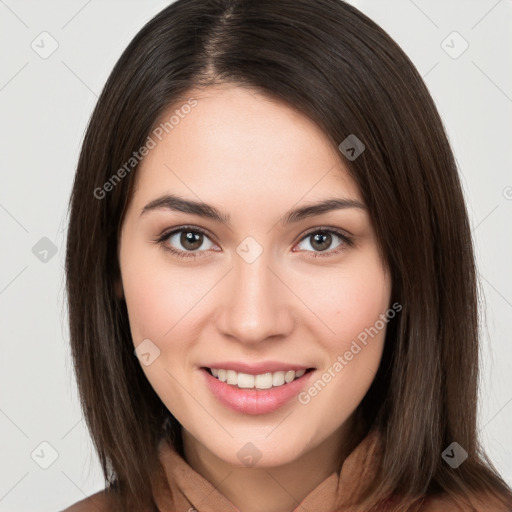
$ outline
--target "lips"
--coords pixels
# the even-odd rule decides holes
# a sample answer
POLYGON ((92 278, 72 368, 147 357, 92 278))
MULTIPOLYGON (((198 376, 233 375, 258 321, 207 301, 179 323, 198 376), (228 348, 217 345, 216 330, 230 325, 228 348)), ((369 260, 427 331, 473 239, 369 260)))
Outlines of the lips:
POLYGON ((219 362, 200 368, 207 387, 213 395, 221 404, 239 412, 253 415, 270 413, 280 408, 301 392, 310 382, 315 369, 307 366, 278 362, 269 362, 258 364, 249 364, 230 362, 219 362))

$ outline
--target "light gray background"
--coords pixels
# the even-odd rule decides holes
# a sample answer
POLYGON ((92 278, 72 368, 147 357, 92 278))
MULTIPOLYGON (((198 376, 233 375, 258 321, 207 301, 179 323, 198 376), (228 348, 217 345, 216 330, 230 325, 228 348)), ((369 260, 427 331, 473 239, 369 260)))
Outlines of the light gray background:
MULTIPOLYGON (((1 326, 0 389, 0 511, 29 511, 54 512, 104 488, 100 467, 80 411, 70 356, 64 299, 64 268, 67 204, 79 150, 87 122, 102 87, 122 51, 144 23, 169 3, 164 1, 102 1, 94 0, 30 1, 0 0, 1 64, 0 84, 1 152, 0 224, 1 228, 0 301, 1 326), (31 249, 45 236, 55 245, 56 254, 43 263, 31 249), (51 49, 52 37, 59 46, 51 56, 43 59, 40 54, 51 49), (57 457, 47 469, 40 466, 52 462, 52 449, 41 442, 50 443, 57 457)), ((483 362, 479 420, 483 444, 508 483, 512 485, 512 347, 509 336, 512 329, 512 232, 510 225, 512 210, 511 136, 512 90, 512 4, 511 0, 437 1, 418 0, 350 1, 382 26, 404 49, 424 77, 442 116, 458 161, 469 208, 476 246, 481 287, 486 303, 481 315, 487 319, 482 332, 483 362), (470 46, 459 56, 466 43, 470 46)))

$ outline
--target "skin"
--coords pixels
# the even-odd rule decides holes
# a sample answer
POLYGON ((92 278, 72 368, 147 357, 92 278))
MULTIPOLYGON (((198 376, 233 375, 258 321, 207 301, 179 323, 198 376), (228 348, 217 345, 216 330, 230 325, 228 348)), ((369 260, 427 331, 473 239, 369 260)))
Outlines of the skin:
MULTIPOLYGON (((288 210, 334 197, 363 201, 357 186, 348 173, 339 152, 311 120, 285 104, 245 88, 228 85, 189 92, 199 102, 146 156, 137 170, 135 191, 125 213, 120 234, 119 257, 122 281, 119 292, 126 300, 134 346, 149 338, 161 352, 149 366, 140 365, 162 401, 182 425, 186 459, 192 468, 215 485, 241 511, 289 512, 322 481, 339 468, 346 454, 344 444, 351 430, 353 414, 372 382, 381 360, 385 334, 385 327, 306 405, 294 399, 270 414, 249 415, 226 408, 209 391, 199 368, 209 362, 278 360, 315 368, 319 379, 365 328, 372 326, 389 307, 391 284, 388 270, 381 260, 370 217, 365 207, 334 210, 283 227, 277 222, 288 210), (145 205, 166 192, 210 204, 231 217, 232 227, 191 214, 163 209, 140 214, 145 205), (164 250, 164 243, 186 253, 178 233, 160 245, 154 242, 161 234, 185 224, 208 231, 194 258, 180 259, 164 250), (324 227, 338 228, 351 235, 355 245, 349 246, 334 233, 321 258, 313 255, 322 253, 308 229, 324 227), (248 235, 255 239, 264 252, 249 264, 235 250, 248 235), (238 451, 249 441, 262 453, 258 465, 247 468, 237 456, 238 451)), ((176 104, 162 118, 168 119, 176 104)))

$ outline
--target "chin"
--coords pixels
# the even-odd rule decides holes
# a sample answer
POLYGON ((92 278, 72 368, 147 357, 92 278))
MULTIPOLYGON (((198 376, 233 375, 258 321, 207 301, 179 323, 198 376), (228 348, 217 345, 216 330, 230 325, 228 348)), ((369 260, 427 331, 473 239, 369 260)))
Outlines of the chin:
POLYGON ((267 433, 264 434, 232 439, 220 445, 205 444, 205 447, 217 457, 222 460, 227 464, 238 467, 246 467, 269 468, 281 466, 292 463, 305 454, 308 448, 308 443, 297 439, 291 439, 286 436, 277 436, 271 441, 267 433))

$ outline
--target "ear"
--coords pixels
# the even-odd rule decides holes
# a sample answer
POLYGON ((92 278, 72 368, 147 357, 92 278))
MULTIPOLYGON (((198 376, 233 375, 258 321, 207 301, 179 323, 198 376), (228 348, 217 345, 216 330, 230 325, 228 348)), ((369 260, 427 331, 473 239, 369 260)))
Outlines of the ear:
POLYGON ((115 294, 117 299, 122 300, 124 300, 124 292, 121 279, 119 278, 118 277, 115 281, 114 286, 115 294))

